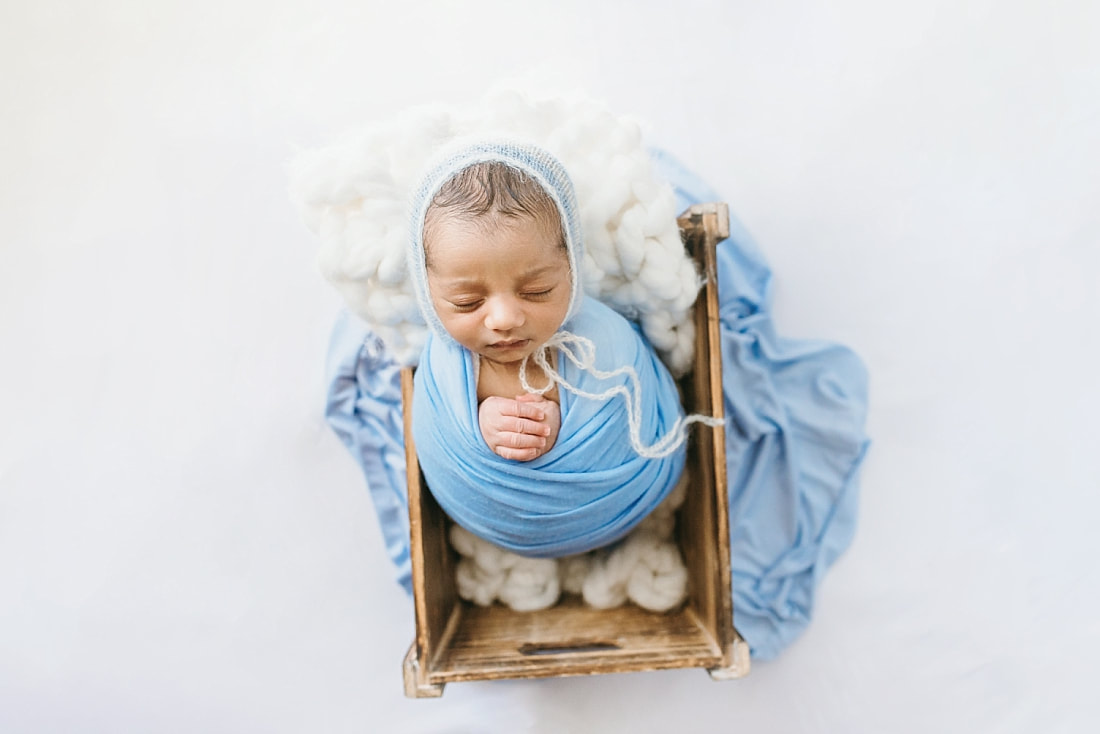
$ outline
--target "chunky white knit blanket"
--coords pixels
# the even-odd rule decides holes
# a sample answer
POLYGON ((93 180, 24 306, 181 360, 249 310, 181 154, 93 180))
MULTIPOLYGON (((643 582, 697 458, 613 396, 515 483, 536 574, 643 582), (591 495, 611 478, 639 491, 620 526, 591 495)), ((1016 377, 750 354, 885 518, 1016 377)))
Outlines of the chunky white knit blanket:
POLYGON ((543 147, 560 159, 574 182, 586 248, 579 278, 585 293, 606 303, 639 325, 674 374, 683 374, 690 366, 694 336, 690 310, 700 285, 698 273, 684 250, 676 223, 675 199, 671 187, 656 176, 637 122, 614 114, 592 99, 555 97, 536 98, 513 91, 499 91, 466 108, 436 106, 416 108, 329 147, 301 154, 292 164, 292 192, 308 225, 320 238, 319 264, 323 273, 341 293, 351 310, 371 327, 399 363, 415 366, 428 330, 420 314, 406 261, 411 199, 430 161, 441 148, 463 137, 522 139, 543 147))

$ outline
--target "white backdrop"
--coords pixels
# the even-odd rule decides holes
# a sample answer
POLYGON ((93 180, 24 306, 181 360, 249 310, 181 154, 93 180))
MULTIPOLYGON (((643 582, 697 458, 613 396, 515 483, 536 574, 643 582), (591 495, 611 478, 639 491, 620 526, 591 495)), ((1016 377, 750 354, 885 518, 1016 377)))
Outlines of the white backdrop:
POLYGON ((1090 0, 842 2, 381 2, 7 1, 0 12, 0 732, 346 732, 773 731, 778 732, 1087 731, 1099 721, 1100 608, 1095 524, 1100 508, 1097 450, 1100 198, 1100 6, 1090 0), (740 682, 713 683, 699 670, 542 681, 452 684, 440 700, 404 700, 399 663, 413 635, 411 605, 395 584, 359 471, 322 421, 324 345, 339 302, 312 265, 315 245, 288 202, 284 165, 294 152, 423 100, 462 101, 514 71, 577 86, 648 122, 650 136, 715 185, 755 236, 776 271, 776 323, 785 336, 839 339, 862 354, 873 378, 869 452, 856 542, 825 580, 811 629, 781 657, 740 682))

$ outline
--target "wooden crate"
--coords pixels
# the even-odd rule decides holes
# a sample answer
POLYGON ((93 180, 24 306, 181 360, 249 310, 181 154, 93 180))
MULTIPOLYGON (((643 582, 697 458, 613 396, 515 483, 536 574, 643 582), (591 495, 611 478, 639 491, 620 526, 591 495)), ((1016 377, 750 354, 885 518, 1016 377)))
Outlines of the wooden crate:
MULTIPOLYGON (((749 648, 733 628, 730 578, 727 481, 724 429, 695 425, 689 437, 688 469, 694 477, 677 518, 677 537, 689 574, 689 598, 680 609, 667 613, 652 613, 630 604, 610 610, 596 610, 569 594, 550 609, 519 613, 499 604, 482 608, 458 598, 455 582, 456 554, 447 543, 448 519, 432 497, 420 473, 411 431, 412 370, 402 371, 412 573, 417 635, 404 660, 405 694, 411 697, 440 697, 445 684, 458 681, 565 676, 694 667, 706 668, 715 680, 741 677, 749 673, 749 648)), ((677 219, 687 246, 707 279, 695 307, 697 334, 694 371, 680 382, 687 411, 723 416, 715 245, 728 236, 728 211, 725 203, 694 205, 677 219)))

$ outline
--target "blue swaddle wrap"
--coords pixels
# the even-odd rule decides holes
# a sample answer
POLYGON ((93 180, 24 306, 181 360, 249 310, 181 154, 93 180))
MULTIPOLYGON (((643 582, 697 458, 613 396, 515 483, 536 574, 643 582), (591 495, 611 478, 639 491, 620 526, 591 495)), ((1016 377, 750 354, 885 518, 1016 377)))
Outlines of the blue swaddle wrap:
MULTIPOLYGON (((828 567, 850 543, 855 527, 858 498, 858 471, 868 443, 865 434, 867 375, 853 352, 834 344, 777 338, 770 314, 770 270, 741 224, 731 219, 731 237, 718 245, 718 276, 729 477, 732 580, 735 624, 757 659, 771 659, 799 635, 812 617, 814 591, 828 567)), ((398 367, 364 325, 345 313, 338 318, 329 347, 327 419, 363 470, 399 582, 410 590, 407 501, 398 367)), ((705 184, 663 152, 652 154, 662 176, 674 185, 680 205, 721 200, 705 184)))
MULTIPOLYGON (((532 557, 561 557, 597 548, 619 539, 653 510, 676 484, 685 464, 686 444, 662 459, 644 458, 634 452, 627 433, 627 407, 621 395, 602 401, 579 397, 566 390, 560 390, 562 422, 554 449, 530 462, 517 462, 498 457, 486 444, 479 430, 477 388, 472 354, 452 341, 437 338, 432 334, 415 375, 413 431, 420 464, 434 497, 448 516, 473 533, 511 551, 532 557)), ((648 446, 669 432, 683 413, 675 384, 663 364, 631 323, 597 300, 585 299, 568 324, 569 332, 597 343, 595 368, 606 372, 628 364, 638 376, 642 391, 641 441, 648 446)), ((612 386, 627 384, 626 375, 601 380, 559 355, 558 371, 570 385, 590 393, 602 393, 612 386)))

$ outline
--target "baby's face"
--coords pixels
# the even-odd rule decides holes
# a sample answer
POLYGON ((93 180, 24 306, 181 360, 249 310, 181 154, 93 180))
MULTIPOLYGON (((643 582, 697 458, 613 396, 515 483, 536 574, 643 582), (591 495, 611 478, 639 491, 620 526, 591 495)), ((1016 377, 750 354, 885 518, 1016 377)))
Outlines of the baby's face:
POLYGON ((518 363, 546 342, 563 323, 571 298, 571 281, 568 259, 556 233, 532 218, 513 219, 490 215, 492 219, 472 221, 445 214, 433 227, 431 240, 427 245, 427 277, 430 296, 444 328, 457 342, 486 359, 500 363, 518 363))

